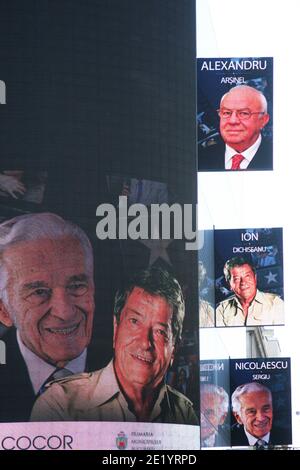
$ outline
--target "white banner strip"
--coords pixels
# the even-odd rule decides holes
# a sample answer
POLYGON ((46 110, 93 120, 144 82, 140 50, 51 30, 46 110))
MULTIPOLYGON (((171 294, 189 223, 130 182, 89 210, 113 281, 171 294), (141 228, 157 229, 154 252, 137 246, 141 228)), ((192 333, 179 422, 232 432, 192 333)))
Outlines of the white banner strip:
POLYGON ((196 450, 200 448, 200 430, 198 426, 151 423, 92 422, 57 422, 45 423, 40 422, 36 423, 0 423, 0 450, 115 450, 119 449, 136 450, 196 450))

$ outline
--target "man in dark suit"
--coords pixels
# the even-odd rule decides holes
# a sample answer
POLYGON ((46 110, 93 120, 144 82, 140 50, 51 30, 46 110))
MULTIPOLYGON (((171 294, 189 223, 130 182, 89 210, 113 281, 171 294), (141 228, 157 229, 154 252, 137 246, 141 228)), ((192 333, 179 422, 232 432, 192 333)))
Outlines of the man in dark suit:
POLYGON ((245 170, 272 170, 272 142, 264 139, 261 134, 261 131, 269 121, 269 115, 267 111, 267 102, 265 97, 261 92, 254 88, 246 85, 241 85, 233 88, 222 97, 218 111, 220 118, 220 133, 223 140, 216 141, 204 149, 201 146, 198 153, 199 171, 245 170))
POLYGON ((290 435, 284 430, 273 425, 273 413, 272 394, 269 388, 257 382, 252 382, 238 386, 232 394, 232 408, 233 414, 237 422, 232 428, 231 433, 231 446, 254 446, 257 448, 266 448, 271 445, 290 444, 290 435))
POLYGON ((35 397, 43 392, 47 381, 87 370, 87 348, 91 338, 94 310, 93 256, 91 245, 85 233, 77 226, 53 214, 44 213, 20 216, 0 224, 0 320, 9 330, 2 339, 6 346, 6 364, 0 366, 0 422, 28 421, 35 397))

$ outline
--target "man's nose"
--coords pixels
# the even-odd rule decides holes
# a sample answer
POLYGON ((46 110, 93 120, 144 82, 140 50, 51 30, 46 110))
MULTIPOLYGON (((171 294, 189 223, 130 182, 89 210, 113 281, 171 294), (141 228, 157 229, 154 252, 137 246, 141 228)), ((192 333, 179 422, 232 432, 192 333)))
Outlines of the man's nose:
POLYGON ((151 349, 153 346, 153 333, 151 328, 145 327, 144 327, 140 333, 140 341, 141 347, 145 350, 151 349))
POLYGON ((240 121, 239 117, 238 116, 237 111, 233 110, 235 111, 232 111, 231 115, 228 121, 229 122, 232 124, 239 123, 240 121))
POLYGON ((260 421, 264 421, 266 416, 265 417, 265 413, 259 410, 257 410, 256 415, 256 420, 260 421))
POLYGON ((52 293, 51 302, 51 314, 65 321, 71 319, 74 315, 74 307, 70 297, 64 288, 58 287, 53 289, 52 293))

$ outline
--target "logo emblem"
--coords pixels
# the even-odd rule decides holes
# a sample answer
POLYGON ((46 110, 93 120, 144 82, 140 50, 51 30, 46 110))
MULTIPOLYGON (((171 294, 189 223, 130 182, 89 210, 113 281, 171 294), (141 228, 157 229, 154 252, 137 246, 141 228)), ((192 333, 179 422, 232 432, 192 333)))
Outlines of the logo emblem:
POLYGON ((123 431, 121 431, 118 435, 116 439, 116 444, 118 449, 121 450, 125 450, 127 446, 128 441, 127 437, 123 431))

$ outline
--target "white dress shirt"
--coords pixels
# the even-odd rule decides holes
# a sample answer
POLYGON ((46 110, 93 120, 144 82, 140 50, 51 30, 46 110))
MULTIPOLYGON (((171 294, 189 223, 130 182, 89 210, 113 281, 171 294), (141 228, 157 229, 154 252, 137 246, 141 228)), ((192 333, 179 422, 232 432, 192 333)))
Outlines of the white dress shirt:
MULTIPOLYGON (((19 334, 17 329, 17 341, 22 355, 27 367, 28 372, 35 394, 39 394, 38 393, 42 386, 53 373, 56 369, 56 366, 53 365, 46 362, 26 347, 22 341, 19 334)), ((85 348, 84 351, 76 358, 67 363, 64 368, 71 372, 73 374, 82 373, 85 369, 87 351, 85 348)))
POLYGON ((248 439, 249 445, 254 446, 259 439, 264 440, 268 445, 270 437, 270 432, 263 436, 264 437, 258 438, 256 437, 247 432, 245 428, 244 429, 245 433, 248 439))
POLYGON ((242 161, 240 165, 240 169, 245 169, 247 168, 254 157, 261 143, 262 138, 260 134, 258 138, 253 145, 244 151, 242 152, 238 152, 234 149, 226 144, 225 157, 225 168, 226 170, 230 170, 232 165, 232 157, 237 154, 240 154, 244 156, 244 160, 242 161))

